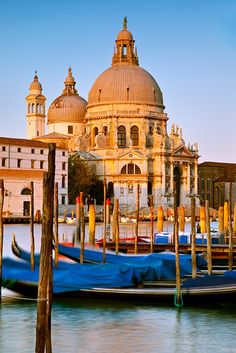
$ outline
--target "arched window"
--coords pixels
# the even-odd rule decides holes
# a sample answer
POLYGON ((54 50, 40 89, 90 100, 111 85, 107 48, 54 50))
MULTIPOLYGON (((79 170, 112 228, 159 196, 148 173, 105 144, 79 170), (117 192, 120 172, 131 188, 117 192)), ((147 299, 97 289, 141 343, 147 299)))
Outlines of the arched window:
POLYGON ((118 146, 119 148, 123 148, 126 147, 126 128, 122 125, 118 127, 118 146))
POLYGON ((31 113, 34 113, 34 103, 32 103, 31 108, 31 113))
POLYGON ((139 144, 139 130, 137 126, 132 126, 131 128, 130 135, 132 142, 132 146, 138 146, 139 144))
POLYGON ((124 56, 124 58, 127 54, 127 46, 125 45, 123 45, 122 50, 122 56, 124 56))
POLYGON ((24 188, 23 190, 22 188, 21 195, 30 195, 31 193, 30 189, 28 188, 24 188))
POLYGON ((107 130, 108 132, 107 126, 103 126, 103 132, 106 137, 107 135, 107 130))
POLYGON ((36 108, 36 114, 40 113, 39 110, 39 103, 37 103, 36 108))
POLYGON ((94 137, 98 135, 98 127, 95 127, 94 130, 94 137))
POLYGON ((130 163, 122 167, 121 172, 121 174, 141 174, 141 170, 140 169, 136 164, 130 163))

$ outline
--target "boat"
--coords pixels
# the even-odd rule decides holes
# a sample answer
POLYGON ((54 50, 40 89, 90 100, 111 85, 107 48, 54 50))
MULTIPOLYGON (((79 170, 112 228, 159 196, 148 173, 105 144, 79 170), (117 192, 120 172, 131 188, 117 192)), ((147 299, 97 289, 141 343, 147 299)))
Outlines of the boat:
MULTIPOLYGON (((146 270, 145 267, 137 269, 128 265, 108 264, 102 265, 82 264, 75 263, 59 262, 58 267, 53 267, 53 291, 54 295, 58 295, 63 294, 68 295, 72 295, 78 292, 82 289, 90 289, 94 287, 106 288, 133 287, 135 280, 139 282, 142 275, 146 270)), ((37 295, 37 291, 39 275, 39 264, 36 264, 34 271, 31 271, 30 264, 26 261, 21 261, 8 258, 3 258, 2 269, 2 285, 6 288, 24 295, 28 295, 33 296, 37 295)))
MULTIPOLYGON (((159 281, 147 280, 143 280, 144 268, 142 274, 135 271, 135 267, 129 265, 107 264, 91 265, 93 264, 77 264, 59 263, 59 267, 53 270, 53 294, 54 298, 61 297, 65 298, 70 297, 80 298, 81 297, 92 298, 93 300, 104 299, 114 299, 118 301, 124 300, 129 301, 141 301, 147 304, 154 303, 157 305, 166 304, 175 304, 176 306, 200 304, 228 303, 231 301, 235 302, 236 292, 236 271, 226 272, 220 276, 215 275, 202 277, 194 279, 184 279, 181 284, 180 291, 180 301, 177 303, 175 280, 159 281)), ((8 258, 3 258, 3 266, 2 283, 4 287, 29 297, 37 297, 37 292, 39 273, 39 267, 38 265, 32 273, 28 262, 18 261, 8 258)))
MULTIPOLYGON (((158 232, 154 234, 154 244, 169 244, 173 243, 173 233, 163 231, 165 232, 158 232)), ((189 232, 179 232, 179 244, 191 244, 191 233, 189 232)), ((212 244, 220 244, 222 243, 221 238, 221 234, 217 231, 213 229, 211 229, 211 238, 212 244)), ((205 233, 196 233, 196 244, 207 244, 207 234, 205 233)))
MULTIPOLYGON (((53 269, 53 280, 54 296, 66 296, 101 298, 121 300, 135 300, 149 302, 151 301, 157 304, 166 303, 173 303, 176 297, 175 270, 167 261, 160 261, 161 257, 174 259, 174 254, 170 253, 141 255, 129 255, 123 254, 115 255, 110 251, 110 261, 117 261, 117 263, 95 264, 84 264, 59 262, 59 267, 53 269), (159 255, 159 261, 157 261, 156 256, 149 255, 159 255), (150 264, 154 262, 153 266, 150 264)), ((234 300, 236 295, 236 271, 227 271, 220 275, 205 275, 192 280, 186 273, 181 280, 181 297, 184 304, 224 302, 234 300)), ((3 259, 3 283, 6 288, 13 290, 25 295, 31 295, 36 296, 37 292, 38 270, 38 263, 36 264, 34 272, 30 271, 29 260, 31 255, 17 246, 18 250, 16 254, 26 261, 17 261, 10 259, 3 259)), ((77 252, 72 256, 78 255, 78 248, 74 248, 62 246, 60 246, 77 252)), ((189 255, 182 255, 180 259, 188 261, 189 255)), ((101 251, 95 250, 101 254, 101 251)))
POLYGON ((231 273, 228 272, 221 276, 216 275, 200 277, 195 279, 187 279, 181 283, 180 292, 180 300, 177 302, 177 292, 175 282, 169 282, 157 284, 155 282, 155 286, 144 286, 141 288, 97 288, 82 290, 80 294, 87 297, 89 296, 93 298, 112 299, 118 301, 124 300, 127 301, 139 301, 159 305, 166 304, 171 305, 175 304, 178 308, 184 305, 212 305, 228 303, 235 303, 236 293, 236 270, 231 273))
MULTIPOLYGON (((142 278, 146 277, 151 280, 156 279, 174 280, 175 276, 175 253, 169 252, 155 253, 143 255, 129 255, 121 253, 116 254, 115 252, 107 250, 105 256, 106 265, 107 264, 128 265, 133 267, 136 272, 141 271, 145 272, 142 278)), ((74 261, 78 264, 80 261, 80 247, 72 247, 59 244, 58 247, 58 253, 66 258, 74 261)), ((101 249, 94 248, 86 249, 84 251, 84 262, 92 264, 103 264, 103 253, 101 249)), ((192 271, 191 256, 186 254, 180 254, 180 272, 182 279, 186 276, 191 275, 192 271)), ((17 244, 15 236, 12 241, 12 251, 18 258, 27 262, 30 262, 30 252, 23 249, 17 244)), ((200 272, 200 268, 206 266, 207 263, 205 259, 199 255, 197 255, 197 260, 198 272, 200 272)), ((35 253, 35 264, 39 264, 40 255, 35 253)))
POLYGON ((66 219, 64 216, 59 216, 58 219, 58 223, 65 223, 66 219))
POLYGON ((71 225, 75 225, 76 223, 76 218, 70 217, 66 217, 65 222, 67 223, 65 224, 71 225))

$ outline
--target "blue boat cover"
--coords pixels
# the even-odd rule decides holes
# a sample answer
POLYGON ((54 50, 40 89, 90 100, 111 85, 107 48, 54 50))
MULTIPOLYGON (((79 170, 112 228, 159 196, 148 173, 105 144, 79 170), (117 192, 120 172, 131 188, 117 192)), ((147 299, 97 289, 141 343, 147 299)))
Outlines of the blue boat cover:
MULTIPOLYGON (((77 291, 83 289, 89 289, 98 287, 103 288, 113 288, 132 287, 146 281, 155 281, 160 279, 175 280, 175 256, 171 253, 164 253, 162 254, 153 254, 142 256, 127 256, 129 257, 113 255, 115 259, 119 258, 121 263, 91 264, 86 264, 59 262, 58 268, 53 268, 53 293, 61 293, 77 291)), ((37 263, 34 272, 30 271, 30 262, 18 261, 8 258, 3 258, 3 272, 2 277, 5 283, 14 281, 29 282, 37 285, 39 274, 39 267, 37 263)), ((191 273, 191 263, 188 255, 180 255, 181 270, 181 274, 191 273)))
MULTIPOLYGON (((175 262, 176 258, 175 253, 166 251, 159 253, 154 253, 143 255, 129 255, 120 253, 115 255, 115 252, 109 251, 106 254, 106 263, 129 264, 138 264, 155 265, 156 260, 162 260, 164 265, 171 273, 175 275, 175 262)), ((80 247, 71 247, 59 244, 58 249, 59 253, 68 257, 75 261, 79 261, 80 257, 80 247)), ((180 271, 181 277, 192 273, 192 264, 191 255, 185 254, 179 254, 180 262, 180 271)), ((102 251, 99 249, 84 249, 84 260, 88 262, 95 263, 102 263, 103 257, 102 251)), ((197 254, 196 257, 197 267, 201 268, 202 266, 206 266, 207 262, 201 255, 197 254)))
MULTIPOLYGON (((53 293, 61 293, 77 291, 83 289, 88 289, 96 287, 105 288, 114 287, 112 288, 132 287, 134 284, 134 272, 131 266, 107 264, 103 265, 83 264, 59 263, 59 267, 53 269, 53 293)), ((7 283, 14 281, 27 282, 37 285, 39 276, 39 266, 36 266, 34 271, 30 271, 30 266, 28 262, 18 261, 8 258, 3 258, 3 271, 2 276, 4 285, 4 281, 7 288, 7 283)))

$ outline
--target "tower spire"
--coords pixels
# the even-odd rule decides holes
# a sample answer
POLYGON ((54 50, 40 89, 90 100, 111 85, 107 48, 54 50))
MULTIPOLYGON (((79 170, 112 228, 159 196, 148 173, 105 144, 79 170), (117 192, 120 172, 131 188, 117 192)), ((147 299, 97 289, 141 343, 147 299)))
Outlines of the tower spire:
POLYGON ((38 79, 38 75, 36 69, 34 73, 35 73, 33 81, 30 85, 29 90, 29 94, 26 98, 27 111, 26 115, 27 123, 27 138, 30 139, 41 136, 45 135, 45 104, 46 98, 42 94, 42 86, 38 79))

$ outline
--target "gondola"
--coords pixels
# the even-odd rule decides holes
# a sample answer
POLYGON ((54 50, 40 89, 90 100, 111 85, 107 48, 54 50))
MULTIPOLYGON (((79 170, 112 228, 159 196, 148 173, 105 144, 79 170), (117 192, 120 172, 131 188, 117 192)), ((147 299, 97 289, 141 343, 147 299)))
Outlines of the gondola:
MULTIPOLYGON (((135 270, 133 266, 108 264, 103 265, 79 264, 66 264, 66 266, 59 264, 59 268, 53 272, 53 292, 54 298, 63 298, 72 297, 77 298, 84 297, 92 299, 90 300, 109 299, 119 301, 123 300, 132 302, 141 301, 146 304, 153 303, 157 305, 166 304, 172 304, 176 303, 176 289, 174 280, 160 281, 142 281, 142 276, 140 271, 139 281, 134 282, 134 274, 135 270)), ((236 298, 236 271, 229 271, 220 276, 205 276, 195 279, 186 279, 182 280, 181 289, 181 303, 185 305, 224 303, 235 302, 236 298)), ((3 261, 3 286, 26 296, 37 297, 37 287, 39 271, 37 267, 32 273, 28 262, 4 258, 3 261)))
MULTIPOLYGON (((133 265, 138 264, 143 266, 152 267, 156 272, 156 265, 158 269, 160 262, 163 264, 162 269, 163 269, 162 278, 170 279, 175 277, 175 253, 165 251, 161 253, 129 255, 122 253, 117 254, 113 251, 107 250, 105 254, 105 262, 112 264, 124 264, 133 265)), ((104 255, 101 249, 92 247, 84 249, 84 263, 99 264, 103 263, 104 255)), ((59 254, 78 263, 80 262, 80 248, 76 247, 66 246, 59 243, 58 248, 59 254)), ((180 272, 182 278, 187 275, 191 275, 192 271, 191 255, 181 254, 180 257, 180 272)), ((30 253, 21 248, 17 243, 15 237, 13 237, 12 244, 12 251, 18 258, 30 262, 30 253)), ((196 256, 197 260, 198 271, 207 264, 206 260, 199 254, 196 256)), ((39 254, 35 254, 35 263, 39 262, 39 254)))

